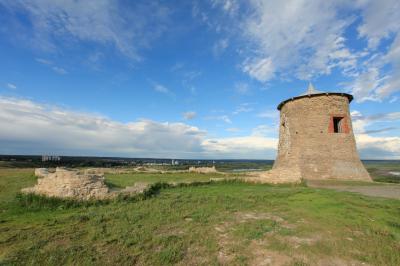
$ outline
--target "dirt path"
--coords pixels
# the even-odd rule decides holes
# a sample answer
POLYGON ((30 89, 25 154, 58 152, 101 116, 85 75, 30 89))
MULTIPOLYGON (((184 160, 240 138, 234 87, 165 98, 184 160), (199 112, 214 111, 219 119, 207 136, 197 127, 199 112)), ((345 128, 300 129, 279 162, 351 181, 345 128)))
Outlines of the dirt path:
POLYGON ((368 196, 383 197, 385 198, 400 199, 400 184, 375 183, 364 183, 360 184, 348 182, 325 181, 307 180, 307 186, 315 188, 322 188, 333 189, 339 191, 343 191, 354 192, 362 194, 368 196))

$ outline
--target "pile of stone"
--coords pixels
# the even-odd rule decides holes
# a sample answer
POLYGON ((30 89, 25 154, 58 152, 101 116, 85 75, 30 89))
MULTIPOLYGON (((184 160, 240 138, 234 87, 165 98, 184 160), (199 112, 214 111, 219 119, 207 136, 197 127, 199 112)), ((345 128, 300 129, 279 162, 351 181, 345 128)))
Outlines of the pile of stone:
POLYGON ((198 173, 208 174, 209 173, 216 173, 218 172, 215 167, 215 166, 211 167, 191 167, 189 168, 189 172, 198 173))
POLYGON ((94 199, 104 199, 110 197, 109 189, 104 182, 104 176, 80 171, 78 170, 71 170, 64 168, 56 168, 55 172, 50 172, 45 168, 35 169, 35 175, 39 177, 37 184, 33 187, 24 189, 21 191, 28 193, 33 193, 52 197, 71 198, 83 200, 94 199))

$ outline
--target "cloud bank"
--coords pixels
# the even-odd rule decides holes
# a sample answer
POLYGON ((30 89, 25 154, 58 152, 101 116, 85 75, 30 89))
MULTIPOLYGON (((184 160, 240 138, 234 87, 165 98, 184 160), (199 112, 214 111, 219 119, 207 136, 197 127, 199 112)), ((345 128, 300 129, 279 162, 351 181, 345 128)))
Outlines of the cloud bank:
POLYGON ((51 106, 23 99, 0 97, 0 154, 44 154, 79 155, 118 156, 137 157, 192 158, 273 158, 277 139, 258 136, 254 136, 220 139, 209 139, 207 132, 196 127, 181 123, 158 122, 149 120, 143 120, 127 123, 121 123, 108 118, 93 114, 75 112, 55 106, 51 106))
MULTIPOLYGON (((172 123, 147 120, 142 120, 126 123, 122 123, 99 115, 77 112, 24 99, 5 97, 0 97, 0 154, 48 154, 71 155, 119 156, 134 157, 187 158, 273 159, 276 157, 277 138, 267 136, 274 128, 260 126, 254 129, 251 135, 234 137, 218 138, 211 138, 207 132, 196 127, 177 122, 172 123)), ((357 142, 362 158, 374 159, 391 159, 400 158, 400 137, 375 137, 362 132, 356 135, 357 142)), ((383 119, 399 119, 399 113, 382 115, 383 119)), ((370 117, 363 120, 375 120, 379 117, 370 117)), ((360 130, 355 126, 356 133, 360 130)))

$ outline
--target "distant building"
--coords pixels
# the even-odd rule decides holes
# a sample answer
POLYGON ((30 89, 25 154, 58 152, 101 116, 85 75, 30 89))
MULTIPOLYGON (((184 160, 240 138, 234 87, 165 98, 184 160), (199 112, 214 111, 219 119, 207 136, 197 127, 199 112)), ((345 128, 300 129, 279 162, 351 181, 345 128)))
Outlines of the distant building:
POLYGON ((179 165, 179 161, 177 160, 172 159, 171 161, 171 165, 179 165))
POLYGON ((46 155, 42 155, 42 162, 48 162, 50 161, 55 162, 59 162, 61 159, 61 157, 59 156, 46 155))

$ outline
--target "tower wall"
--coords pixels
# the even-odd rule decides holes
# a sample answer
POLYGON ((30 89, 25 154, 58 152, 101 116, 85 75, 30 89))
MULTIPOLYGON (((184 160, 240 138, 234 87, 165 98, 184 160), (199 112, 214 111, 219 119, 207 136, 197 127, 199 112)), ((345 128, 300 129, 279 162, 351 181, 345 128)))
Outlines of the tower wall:
POLYGON ((371 180, 370 176, 359 159, 352 127, 349 109, 349 99, 346 95, 334 94, 319 94, 315 95, 295 98, 285 102, 281 105, 278 154, 273 167, 273 171, 289 171, 298 174, 307 179, 338 179, 371 180), (341 133, 334 133, 333 117, 343 117, 340 125, 341 133))

